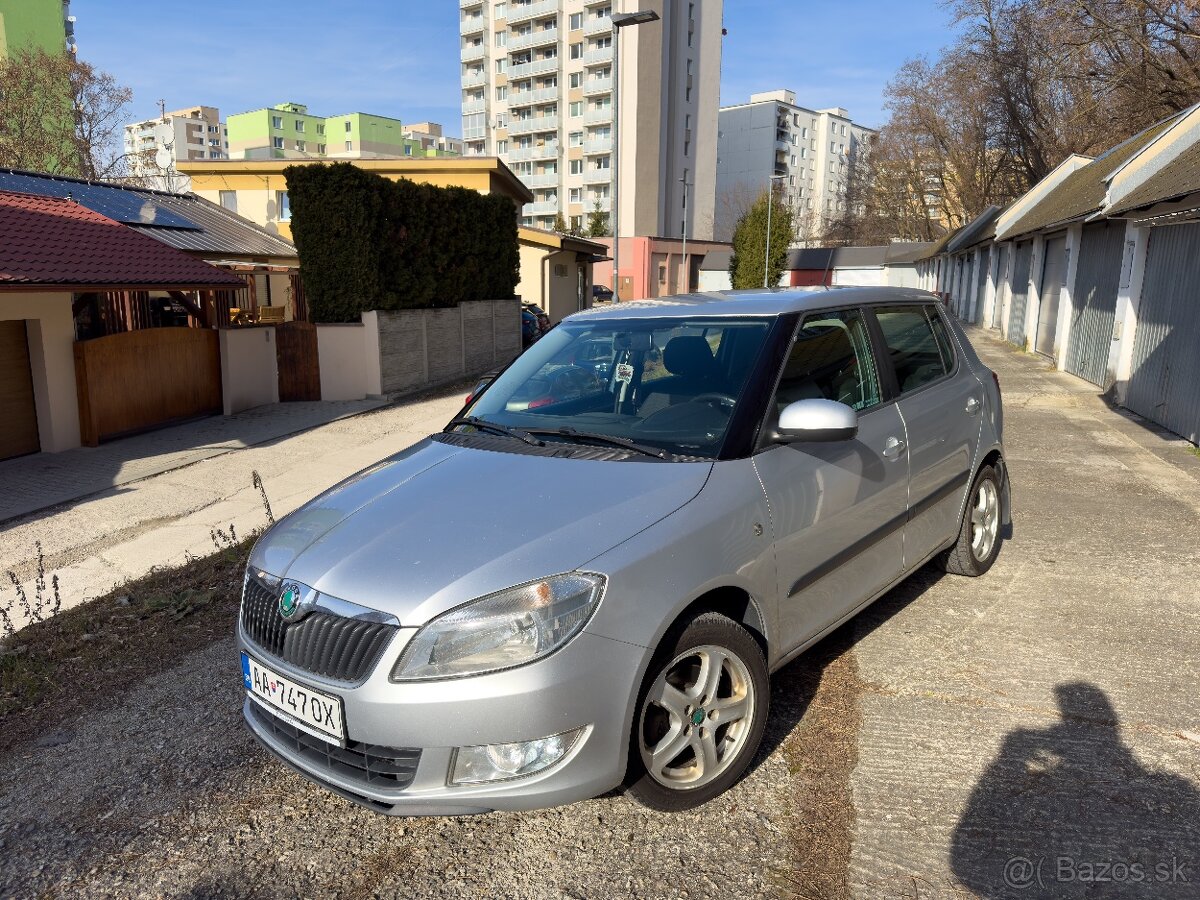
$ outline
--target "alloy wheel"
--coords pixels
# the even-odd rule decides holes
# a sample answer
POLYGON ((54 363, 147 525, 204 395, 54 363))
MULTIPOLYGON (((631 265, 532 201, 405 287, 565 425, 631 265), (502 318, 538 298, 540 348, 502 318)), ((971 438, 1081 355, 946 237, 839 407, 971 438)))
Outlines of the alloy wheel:
POLYGON ((1000 510, 999 497, 995 482, 990 479, 983 479, 978 485, 970 513, 971 531, 971 551, 975 559, 982 562, 988 558, 995 544, 999 528, 999 516, 1000 510))

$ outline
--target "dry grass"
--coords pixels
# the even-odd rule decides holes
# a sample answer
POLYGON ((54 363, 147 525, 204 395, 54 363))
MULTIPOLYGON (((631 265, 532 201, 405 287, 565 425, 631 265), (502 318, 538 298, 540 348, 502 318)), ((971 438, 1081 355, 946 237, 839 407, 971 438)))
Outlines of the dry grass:
POLYGON ((177 568, 156 570, 104 596, 27 627, 0 642, 0 750, 4 750, 90 710, 106 706, 125 689, 152 674, 167 669, 186 654, 233 634, 245 564, 254 538, 248 538, 177 568))
POLYGON ((850 782, 857 760, 858 734, 862 719, 860 701, 863 688, 853 650, 853 625, 841 629, 809 653, 812 659, 801 663, 798 689, 810 699, 801 721, 783 745, 795 787, 792 824, 793 861, 790 872, 784 873, 785 893, 800 900, 840 900, 852 896, 848 876, 855 818, 850 782))

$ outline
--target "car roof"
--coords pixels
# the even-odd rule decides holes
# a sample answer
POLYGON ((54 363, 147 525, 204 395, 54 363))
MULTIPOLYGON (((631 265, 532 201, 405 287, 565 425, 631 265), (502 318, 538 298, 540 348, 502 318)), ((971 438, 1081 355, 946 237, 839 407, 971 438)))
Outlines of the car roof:
POLYGON ((833 307, 889 303, 918 302, 922 303, 937 302, 937 295, 916 289, 892 287, 840 287, 828 289, 817 287, 762 290, 719 291, 679 295, 655 299, 629 301, 583 310, 566 318, 571 321, 586 320, 643 318, 752 316, 756 317, 775 316, 833 307))

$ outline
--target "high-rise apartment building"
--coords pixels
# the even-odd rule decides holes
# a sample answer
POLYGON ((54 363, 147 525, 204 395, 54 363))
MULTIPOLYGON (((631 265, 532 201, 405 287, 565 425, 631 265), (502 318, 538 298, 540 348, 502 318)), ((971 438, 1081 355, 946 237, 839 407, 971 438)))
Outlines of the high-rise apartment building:
POLYGON ((610 211, 613 193, 614 98, 621 119, 616 133, 620 141, 618 214, 622 236, 711 238, 716 167, 716 138, 721 58, 722 0, 460 0, 463 136, 467 155, 499 155, 536 195, 523 210, 523 224, 550 229, 560 213, 569 226, 585 227, 593 210, 610 211), (620 97, 615 98, 613 13, 654 10, 660 21, 623 28, 620 34, 620 97))
POLYGON ((40 50, 48 53, 67 52, 73 53, 77 50, 74 36, 75 16, 70 14, 70 0, 0 0, 0 60, 21 49, 40 50))
POLYGON ((124 149, 129 162, 130 175, 147 187, 168 191, 185 191, 189 189, 189 179, 176 170, 176 163, 182 160, 228 159, 229 147, 225 124, 221 121, 219 110, 213 107, 195 106, 164 113, 161 117, 127 125, 124 129, 124 149))
POLYGON ((751 95, 749 103, 719 109, 716 193, 716 239, 729 240, 741 207, 765 190, 773 177, 777 181, 776 189, 794 210, 798 238, 801 242, 821 235, 825 224, 845 214, 848 203, 855 202, 851 192, 862 160, 876 131, 853 122, 843 108, 816 110, 798 106, 793 91, 779 90, 751 95))

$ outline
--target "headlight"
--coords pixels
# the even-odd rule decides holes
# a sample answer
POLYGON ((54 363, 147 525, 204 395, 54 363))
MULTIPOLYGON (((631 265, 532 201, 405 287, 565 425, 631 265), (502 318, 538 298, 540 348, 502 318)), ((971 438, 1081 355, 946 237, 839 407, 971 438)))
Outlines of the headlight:
POLYGON ((602 576, 587 574, 565 574, 518 586, 478 599, 445 614, 426 625, 411 639, 390 675, 393 681, 414 681, 475 675, 523 665, 545 657, 563 645, 581 630, 600 600, 605 582, 602 576))

